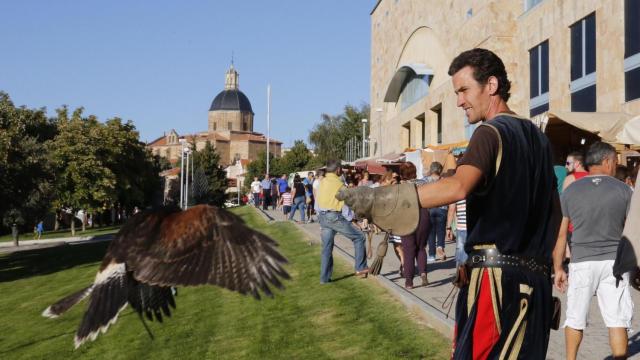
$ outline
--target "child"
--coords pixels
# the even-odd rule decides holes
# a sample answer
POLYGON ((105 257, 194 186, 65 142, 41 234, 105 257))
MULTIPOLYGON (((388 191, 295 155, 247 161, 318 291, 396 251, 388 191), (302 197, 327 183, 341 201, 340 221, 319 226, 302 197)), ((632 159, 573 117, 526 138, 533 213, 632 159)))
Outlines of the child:
POLYGON ((289 212, 291 211, 292 202, 291 187, 287 186, 285 192, 281 194, 281 198, 284 217, 283 220, 287 220, 289 212))

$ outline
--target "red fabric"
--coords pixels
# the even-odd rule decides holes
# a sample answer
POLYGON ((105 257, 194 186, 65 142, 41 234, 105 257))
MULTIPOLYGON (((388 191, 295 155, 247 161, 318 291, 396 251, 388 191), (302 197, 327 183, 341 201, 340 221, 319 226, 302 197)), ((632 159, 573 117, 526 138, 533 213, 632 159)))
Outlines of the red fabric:
POLYGON ((491 290, 491 285, 489 280, 488 271, 484 268, 482 276, 480 290, 477 300, 477 312, 473 332, 473 360, 483 360, 487 358, 493 347, 497 342, 500 336, 498 330, 493 309, 491 290))

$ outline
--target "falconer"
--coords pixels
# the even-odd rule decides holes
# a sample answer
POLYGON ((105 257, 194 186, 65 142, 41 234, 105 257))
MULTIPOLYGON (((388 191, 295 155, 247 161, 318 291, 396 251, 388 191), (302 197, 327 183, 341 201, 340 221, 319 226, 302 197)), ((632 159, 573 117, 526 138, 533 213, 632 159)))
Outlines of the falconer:
POLYGON ((362 187, 342 191, 338 196, 359 215, 367 217, 383 229, 401 235, 413 232, 418 222, 419 207, 430 208, 450 204, 466 198, 468 235, 464 250, 468 253, 467 270, 468 282, 461 287, 456 306, 456 327, 454 343, 454 359, 516 358, 524 353, 527 359, 544 359, 547 349, 553 309, 550 267, 561 215, 549 141, 534 123, 515 114, 508 106, 510 85, 503 62, 497 55, 488 50, 476 48, 462 53, 453 60, 449 69, 458 106, 464 110, 470 123, 481 123, 470 140, 466 153, 459 161, 456 174, 435 183, 417 187, 411 183, 371 189, 362 187))

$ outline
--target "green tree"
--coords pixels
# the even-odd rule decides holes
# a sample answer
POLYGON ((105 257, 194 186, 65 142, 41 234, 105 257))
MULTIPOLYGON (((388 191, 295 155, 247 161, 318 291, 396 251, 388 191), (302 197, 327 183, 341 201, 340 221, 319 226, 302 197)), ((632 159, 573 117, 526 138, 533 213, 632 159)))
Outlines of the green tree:
POLYGON ((98 154, 103 165, 109 169, 115 176, 115 197, 107 201, 113 204, 117 203, 129 211, 135 206, 143 207, 152 203, 160 188, 161 180, 159 174, 162 164, 158 163, 143 142, 139 141, 139 135, 131 121, 124 123, 117 117, 106 121, 103 125, 99 126, 101 134, 98 146, 98 154))
POLYGON ((342 114, 334 115, 322 114, 322 121, 314 126, 309 135, 309 141, 314 146, 316 154, 320 163, 324 163, 330 159, 345 159, 345 145, 347 141, 355 138, 359 144, 362 142, 362 119, 369 118, 370 108, 368 104, 362 104, 360 108, 350 105, 346 105, 342 114))
MULTIPOLYGON (((82 209, 86 212, 94 212, 113 206, 113 199, 117 198, 116 182, 118 177, 106 165, 104 159, 105 150, 100 146, 104 144, 103 133, 96 116, 82 117, 83 108, 77 108, 69 119, 68 110, 66 106, 57 110, 58 116, 58 133, 51 145, 51 153, 56 173, 54 206, 59 209, 63 209, 72 214, 71 229, 72 234, 75 235, 75 214, 82 209)), ((85 222, 83 221, 83 231, 85 222)))
POLYGON ((208 204, 223 207, 225 200, 225 193, 227 186, 226 173, 220 165, 220 156, 211 143, 207 141, 203 149, 193 152, 194 179, 191 180, 191 192, 195 204, 208 204))
POLYGON ((313 155, 306 145, 302 140, 296 140, 291 148, 284 156, 279 159, 280 172, 274 174, 289 173, 308 169, 307 167, 313 156, 313 155))
MULTIPOLYGON (((47 145, 55 135, 56 127, 53 120, 47 118, 44 109, 35 110, 24 107, 15 107, 8 94, 0 91, 0 214, 2 214, 2 224, 8 227, 12 227, 14 231, 22 230, 33 225, 44 216, 48 208, 52 190, 53 175, 51 169, 51 163, 47 154, 47 145)), ((18 238, 14 237, 15 245, 18 245, 18 238)))

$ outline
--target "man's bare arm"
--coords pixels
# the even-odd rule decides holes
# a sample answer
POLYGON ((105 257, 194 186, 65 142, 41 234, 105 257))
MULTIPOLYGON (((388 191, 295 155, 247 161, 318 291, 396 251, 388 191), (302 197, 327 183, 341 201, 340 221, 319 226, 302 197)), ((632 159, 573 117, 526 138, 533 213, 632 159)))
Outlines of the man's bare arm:
POLYGON ((552 258, 553 256, 553 265, 556 270, 562 269, 563 264, 565 256, 565 252, 567 243, 567 237, 569 221, 569 217, 563 217, 561 223, 559 232, 555 247, 554 248, 552 258))
POLYGON ((418 187, 418 194, 421 207, 426 208, 431 208, 450 204, 466 198, 480 182, 483 178, 482 170, 470 165, 462 165, 458 167, 455 176, 444 178, 437 182, 430 184, 423 185, 418 187))

